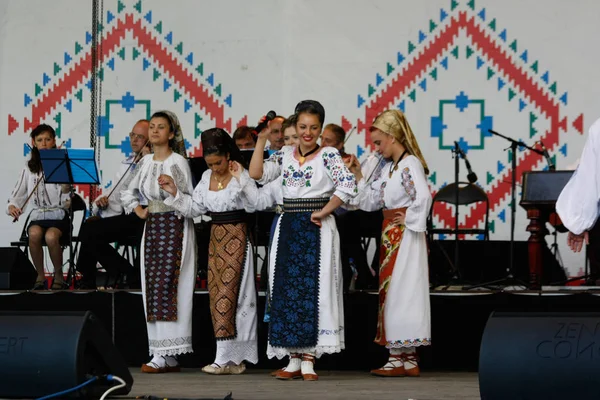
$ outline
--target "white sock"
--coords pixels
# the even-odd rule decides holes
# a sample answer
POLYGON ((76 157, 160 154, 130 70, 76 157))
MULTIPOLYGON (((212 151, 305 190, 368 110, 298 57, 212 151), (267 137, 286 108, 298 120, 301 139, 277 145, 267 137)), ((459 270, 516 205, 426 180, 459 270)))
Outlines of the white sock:
POLYGON ((163 368, 167 365, 165 365, 165 360, 162 356, 156 355, 154 355, 152 359, 149 363, 145 364, 147 365, 154 368, 154 367, 159 368, 163 368))
POLYGON ((404 351, 405 355, 410 357, 410 360, 405 360, 404 365, 405 370, 406 370, 418 367, 417 356, 415 347, 409 347, 404 349, 406 350, 404 351))
POLYGON ((296 357, 292 358, 291 356, 288 364, 284 369, 284 371, 289 372, 295 372, 301 369, 301 359, 296 357))
POLYGON ((309 374, 316 375, 314 369, 314 362, 310 361, 301 361, 301 372, 304 376, 304 374, 309 374))
POLYGON ((403 362, 400 356, 402 353, 397 350, 401 349, 390 349, 390 355, 388 359, 388 362, 380 369, 388 370, 402 367, 403 366, 403 362))
POLYGON ((178 364, 176 357, 172 356, 165 356, 163 357, 167 366, 172 367, 177 366, 178 364))

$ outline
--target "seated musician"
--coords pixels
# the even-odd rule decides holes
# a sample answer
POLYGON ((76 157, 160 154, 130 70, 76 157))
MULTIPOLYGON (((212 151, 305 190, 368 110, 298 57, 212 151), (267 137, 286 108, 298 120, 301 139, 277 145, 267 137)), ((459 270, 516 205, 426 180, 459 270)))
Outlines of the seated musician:
POLYGON ((568 246, 575 252, 581 251, 584 243, 589 244, 588 255, 590 262, 590 271, 591 275, 587 283, 595 285, 600 284, 600 222, 598 221, 600 214, 599 206, 600 202, 600 194, 597 189, 600 185, 600 125, 600 118, 590 127, 585 145, 578 165, 570 180, 563 189, 556 203, 556 210, 564 226, 569 230, 567 240, 568 246))
POLYGON ((37 272, 37 278, 32 290, 43 290, 48 289, 48 283, 45 277, 44 264, 44 257, 42 243, 45 242, 49 250, 50 258, 54 267, 54 279, 51 286, 52 290, 66 289, 62 271, 63 259, 63 253, 60 242, 61 236, 69 234, 70 226, 69 217, 67 211, 70 205, 70 185, 45 184, 39 150, 56 148, 56 133, 50 125, 41 124, 34 128, 30 135, 32 142, 32 149, 31 156, 22 171, 8 201, 7 212, 16 222, 26 207, 31 209, 27 231, 30 252, 32 260, 37 272))
MULTIPOLYGON (((352 205, 344 204, 335 212, 341 246, 342 270, 345 290, 349 289, 354 273, 353 268, 356 268, 357 275, 355 285, 356 289, 377 289, 377 267, 373 269, 369 267, 366 253, 361 244, 361 237, 365 231, 376 231, 376 243, 379 244, 379 234, 382 222, 381 212, 365 212, 352 205), (374 275, 371 271, 376 271, 374 275)), ((346 138, 346 133, 342 127, 335 124, 327 124, 323 130, 321 137, 321 146, 329 146, 338 149, 345 163, 347 164, 352 160, 352 155, 345 152, 344 145, 346 138)), ((379 172, 383 163, 379 163, 379 158, 374 155, 370 155, 361 167, 362 173, 366 178, 374 174, 378 166, 379 172)), ((372 176, 371 181, 375 180, 378 176, 372 176)), ((374 262, 378 262, 377 253, 374 262)), ((376 245, 376 250, 380 247, 376 245)))
POLYGON ((125 214, 120 198, 120 192, 127 186, 135 168, 135 164, 145 155, 149 153, 148 140, 149 124, 147 120, 140 120, 135 125, 129 135, 133 153, 122 162, 110 188, 107 189, 107 195, 103 195, 94 202, 92 212, 94 216, 87 219, 79 235, 81 244, 77 264, 77 269, 83 276, 79 286, 80 289, 96 289, 96 266, 98 261, 108 273, 114 274, 119 272, 126 275, 129 288, 140 288, 139 261, 136 256, 135 267, 123 257, 111 243, 128 241, 134 238, 138 247, 143 233, 144 221, 138 217, 135 213, 125 214))

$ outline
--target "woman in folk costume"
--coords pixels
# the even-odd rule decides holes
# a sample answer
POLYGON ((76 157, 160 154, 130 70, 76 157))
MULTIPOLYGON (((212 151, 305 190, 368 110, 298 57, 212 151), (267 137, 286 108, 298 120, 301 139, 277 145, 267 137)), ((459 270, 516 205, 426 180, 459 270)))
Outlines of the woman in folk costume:
POLYGON ((410 127, 403 113, 397 110, 388 110, 377 116, 370 129, 372 142, 383 157, 390 160, 382 170, 380 178, 370 185, 366 184, 361 173, 360 165, 354 156, 350 167, 358 182, 359 194, 354 200, 364 211, 373 211, 383 208, 384 217, 380 260, 379 309, 376 343, 386 347, 390 352, 389 360, 384 366, 370 372, 379 376, 420 376, 415 347, 430 345, 430 308, 426 235, 426 220, 432 201, 426 178, 428 168, 410 127))
POLYGON ((48 289, 48 283, 45 277, 43 248, 42 243, 45 239, 54 269, 54 279, 50 289, 56 290, 65 289, 66 285, 64 281, 62 268, 63 262, 63 252, 60 242, 62 236, 70 234, 70 223, 68 213, 70 205, 70 185, 45 184, 39 150, 56 148, 56 133, 50 125, 41 124, 34 128, 30 135, 32 142, 32 152, 27 164, 22 170, 18 181, 9 198, 6 211, 16 222, 26 207, 31 209, 27 232, 30 254, 38 275, 32 290, 41 290, 48 289))
POLYGON ((252 248, 248 235, 246 212, 254 212, 253 202, 248 201, 244 193, 256 189, 256 185, 241 165, 242 156, 233 139, 223 129, 215 128, 203 132, 201 139, 204 158, 209 168, 203 175, 192 195, 179 189, 169 177, 161 177, 162 188, 172 195, 164 202, 188 217, 196 217, 202 214, 209 214, 212 220, 208 266, 208 286, 210 298, 210 306, 215 337, 217 341, 217 350, 214 363, 203 368, 204 372, 211 374, 240 374, 246 370, 245 361, 256 364, 258 360, 257 339, 257 307, 252 248))
POLYGON ((152 116, 149 126, 149 140, 153 148, 153 154, 147 155, 140 160, 133 173, 132 179, 127 189, 121 193, 121 200, 127 213, 133 211, 142 219, 146 220, 141 249, 141 282, 147 326, 150 353, 153 357, 149 363, 142 365, 142 372, 151 373, 177 372, 181 369, 175 356, 192 352, 192 310, 196 271, 196 244, 193 220, 164 202, 170 195, 159 186, 159 177, 163 175, 171 176, 179 191, 189 195, 193 192, 191 173, 185 154, 185 146, 179 121, 175 114, 168 111, 160 111, 152 116), (140 196, 148 200, 148 207, 144 208, 140 204, 140 196))
POLYGON ((357 194, 355 178, 345 166, 338 151, 329 147, 320 148, 317 144, 324 123, 325 111, 319 102, 308 100, 298 104, 296 108, 297 121, 296 126, 300 141, 299 146, 286 146, 263 164, 262 156, 268 128, 260 133, 251 164, 251 176, 256 179, 264 177, 263 182, 282 177, 284 211, 277 223, 270 252, 270 302, 271 306, 267 354, 269 358, 290 356, 289 364, 275 375, 279 379, 302 378, 306 380, 318 380, 314 368, 315 359, 323 354, 340 352, 344 347, 344 324, 339 237, 332 212, 339 206, 357 194))

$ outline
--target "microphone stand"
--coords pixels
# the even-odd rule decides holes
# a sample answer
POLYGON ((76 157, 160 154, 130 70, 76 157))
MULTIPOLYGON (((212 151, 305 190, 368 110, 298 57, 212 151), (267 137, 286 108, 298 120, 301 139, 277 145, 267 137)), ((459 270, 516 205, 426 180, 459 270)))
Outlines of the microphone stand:
POLYGON ((511 162, 511 219, 510 242, 510 255, 509 266, 506 270, 507 275, 504 278, 482 284, 472 286, 468 289, 479 287, 481 287, 503 283, 508 287, 508 283, 517 283, 522 286, 528 287, 528 284, 516 278, 514 272, 514 235, 515 225, 516 203, 516 180, 517 158, 517 151, 520 147, 525 148, 538 154, 544 156, 543 152, 530 146, 519 140, 515 140, 490 129, 488 129, 489 132, 510 142, 510 148, 512 153, 511 162))

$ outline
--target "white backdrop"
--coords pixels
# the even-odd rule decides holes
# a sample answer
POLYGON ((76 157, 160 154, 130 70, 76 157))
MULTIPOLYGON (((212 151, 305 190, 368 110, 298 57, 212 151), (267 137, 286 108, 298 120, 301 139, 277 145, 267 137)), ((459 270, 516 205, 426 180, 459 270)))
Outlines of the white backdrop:
MULTIPOLYGON (((396 106, 405 111, 431 168, 430 182, 433 193, 454 179, 454 166, 449 147, 459 140, 491 201, 492 240, 508 240, 510 224, 510 163, 505 140, 486 134, 488 128, 531 144, 542 139, 561 170, 574 163, 581 153, 588 127, 598 116, 597 54, 595 44, 600 31, 597 20, 600 4, 590 0, 540 2, 532 0, 420 1, 396 0, 348 1, 318 0, 201 1, 187 0, 155 1, 105 0, 103 13, 102 102, 100 163, 104 186, 109 182, 129 147, 127 135, 136 120, 165 107, 179 114, 191 155, 198 154, 199 132, 217 125, 231 131, 240 123, 254 124, 269 109, 288 116, 297 102, 310 97, 321 101, 326 109, 326 121, 358 128, 348 142, 347 149, 363 158, 371 151, 365 129, 379 111, 396 106)), ((3 128, 0 137, 4 165, 0 191, 7 199, 23 163, 29 130, 42 121, 57 127, 66 147, 89 146, 90 116, 90 52, 91 3, 74 0, 7 0, 0 2, 0 119, 3 128)), ((0 219, 0 245, 5 246, 17 237, 22 227, 6 218, 0 219)), ((545 168, 543 157, 524 151, 518 153, 519 171, 545 168)), ((564 248, 565 236, 558 238, 569 274, 578 274, 584 261, 564 248)), ((516 240, 527 240, 525 211, 517 207, 516 240)), ((462 215, 464 224, 473 226, 483 219, 481 207, 462 215)), ((436 216, 436 226, 452 221, 452 209, 442 209, 436 216)), ((465 181, 466 171, 461 163, 461 179, 465 181)))

